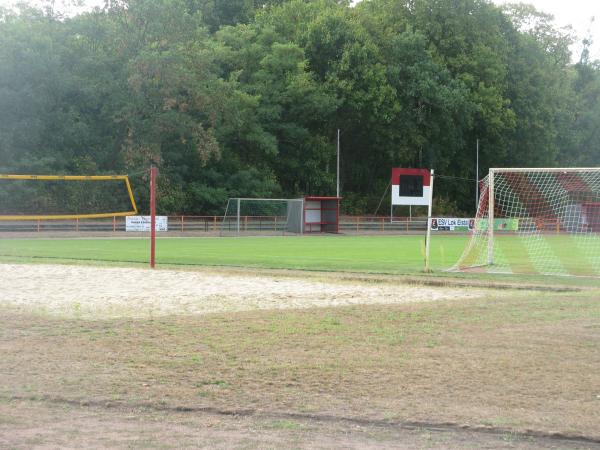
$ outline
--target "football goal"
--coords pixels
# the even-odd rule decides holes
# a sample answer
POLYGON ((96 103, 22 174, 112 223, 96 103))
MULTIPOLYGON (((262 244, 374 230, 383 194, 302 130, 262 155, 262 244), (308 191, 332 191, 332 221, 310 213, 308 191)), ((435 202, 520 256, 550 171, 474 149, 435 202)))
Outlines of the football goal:
POLYGON ((90 176, 23 175, 0 175, 0 220, 52 220, 90 218, 100 218, 133 215, 138 213, 128 176, 124 175, 90 176))
POLYGON ((473 232, 460 259, 453 269, 505 273, 587 276, 600 276, 600 168, 503 168, 490 170, 488 176, 480 183, 480 199, 473 232))
POLYGON ((219 233, 223 236, 258 235, 272 235, 303 234, 304 199, 277 199, 255 198, 230 198, 228 202, 219 233))

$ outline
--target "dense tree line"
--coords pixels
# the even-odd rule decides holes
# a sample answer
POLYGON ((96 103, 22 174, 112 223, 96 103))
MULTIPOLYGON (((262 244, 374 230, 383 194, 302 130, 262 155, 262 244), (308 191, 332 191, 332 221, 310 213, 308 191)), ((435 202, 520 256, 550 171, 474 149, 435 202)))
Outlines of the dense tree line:
POLYGON ((335 194, 336 130, 341 129, 343 209, 352 213, 373 213, 389 181, 391 166, 430 167, 443 176, 435 187, 437 212, 472 213, 473 205, 475 142, 480 139, 482 175, 492 166, 597 166, 600 162, 600 63, 589 60, 589 40, 576 59, 568 52, 573 38, 553 25, 551 18, 521 4, 502 9, 485 0, 366 0, 353 7, 348 0, 108 0, 105 8, 70 18, 23 6, 18 11, 0 10, 0 173, 45 173, 68 174, 143 173, 132 181, 143 208, 148 203, 145 169, 153 162, 160 168, 160 208, 161 213, 221 214, 228 197, 327 195, 335 194))

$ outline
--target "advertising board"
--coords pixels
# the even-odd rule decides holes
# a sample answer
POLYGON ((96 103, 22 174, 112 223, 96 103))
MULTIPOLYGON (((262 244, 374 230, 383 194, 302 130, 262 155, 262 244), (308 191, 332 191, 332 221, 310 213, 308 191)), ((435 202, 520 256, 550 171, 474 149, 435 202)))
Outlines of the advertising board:
MULTIPOLYGON (((150 228, 151 216, 126 216, 126 232, 149 232, 150 228)), ((156 231, 168 231, 168 216, 156 216, 155 227, 156 231)))

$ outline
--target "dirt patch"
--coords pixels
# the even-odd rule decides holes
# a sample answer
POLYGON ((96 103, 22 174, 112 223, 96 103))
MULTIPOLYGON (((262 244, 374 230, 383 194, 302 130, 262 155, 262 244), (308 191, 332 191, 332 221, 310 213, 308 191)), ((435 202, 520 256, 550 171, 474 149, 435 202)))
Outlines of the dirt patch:
POLYGON ((593 448, 600 437, 600 304, 597 293, 588 290, 575 293, 533 293, 485 290, 440 289, 380 282, 337 281, 242 273, 132 270, 110 268, 3 265, 0 312, 0 447, 165 447, 170 435, 179 447, 403 448, 466 448, 472 440, 474 448, 593 448), (559 434, 580 439, 575 443, 549 444, 544 436, 559 434), (418 430, 397 429, 384 424, 433 424, 418 430), (479 427, 498 431, 497 435, 480 438, 479 427), (395 297, 401 288, 419 301, 395 297), (204 305, 228 305, 219 312, 209 308, 202 309, 204 305), (435 424, 453 424, 439 435, 435 424), (180 280, 188 289, 171 289, 180 280), (211 296, 231 291, 223 300, 211 296), (420 297, 425 291, 442 297, 420 297), (206 290, 194 288, 194 283, 208 286, 206 290), (113 291, 109 285, 114 282, 121 287, 113 291), (209 412, 230 411, 232 415, 209 412), (240 311, 238 302, 249 309, 240 311))
POLYGON ((383 424, 383 425, 349 423, 342 420, 322 422, 317 420, 263 415, 247 416, 228 416, 207 413, 159 412, 150 409, 108 408, 81 406, 66 408, 62 405, 27 401, 11 401, 0 405, 0 446, 7 448, 185 448, 291 448, 324 449, 333 448, 356 449, 468 449, 488 448, 529 450, 554 448, 569 449, 595 449, 600 447, 595 443, 517 434, 509 432, 490 433, 473 430, 383 424))
POLYGON ((90 321, 49 316, 16 314, 3 309, 0 320, 0 395, 7 399, 34 398, 66 400, 78 403, 110 402, 117 405, 147 405, 194 410, 209 408, 277 413, 290 412, 362 419, 481 425, 518 431, 534 430, 600 438, 600 305, 593 296, 547 296, 519 298, 508 297, 401 304, 368 305, 288 310, 255 311, 191 316, 166 316, 149 319, 120 318, 90 321))
POLYGON ((2 282, 1 305, 15 308, 23 312, 34 312, 79 318, 94 319, 125 317, 154 317, 178 314, 201 314, 231 311, 325 307, 361 304, 393 304, 442 300, 454 298, 476 298, 490 293, 483 289, 440 288, 402 284, 367 284, 354 281, 337 282, 285 277, 202 271, 152 270, 136 268, 106 268, 58 265, 32 265, 0 264, 0 278, 2 282))

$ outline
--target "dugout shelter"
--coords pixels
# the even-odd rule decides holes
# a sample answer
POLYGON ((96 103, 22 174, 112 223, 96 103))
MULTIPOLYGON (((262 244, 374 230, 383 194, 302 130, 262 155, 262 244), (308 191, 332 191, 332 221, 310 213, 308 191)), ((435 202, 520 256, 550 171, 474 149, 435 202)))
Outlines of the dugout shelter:
POLYGON ((304 211, 303 215, 304 227, 304 233, 339 233, 339 215, 341 197, 313 196, 308 196, 304 198, 304 211))

